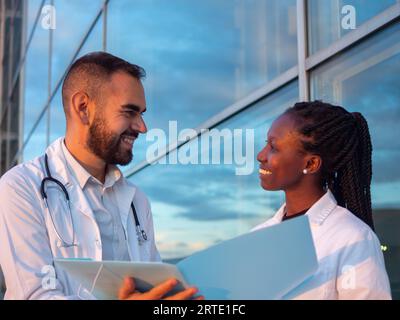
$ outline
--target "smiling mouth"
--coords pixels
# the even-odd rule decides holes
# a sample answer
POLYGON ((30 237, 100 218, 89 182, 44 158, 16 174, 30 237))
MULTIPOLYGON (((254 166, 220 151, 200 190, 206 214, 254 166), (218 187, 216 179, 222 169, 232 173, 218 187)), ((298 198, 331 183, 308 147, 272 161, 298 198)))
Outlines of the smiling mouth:
POLYGON ((130 145, 131 146, 132 146, 134 141, 135 141, 136 137, 127 136, 123 136, 122 139, 122 141, 130 145))
POLYGON ((259 173, 262 175, 270 175, 273 173, 269 170, 261 169, 259 169, 259 173))

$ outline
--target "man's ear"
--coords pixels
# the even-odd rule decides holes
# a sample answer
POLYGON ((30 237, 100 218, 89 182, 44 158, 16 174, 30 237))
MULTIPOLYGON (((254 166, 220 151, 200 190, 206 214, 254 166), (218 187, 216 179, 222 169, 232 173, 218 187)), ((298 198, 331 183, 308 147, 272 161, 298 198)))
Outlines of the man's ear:
POLYGON ((87 125, 90 123, 89 98, 87 94, 81 91, 77 91, 71 98, 71 108, 72 113, 76 115, 80 120, 82 124, 87 125))
POLYGON ((322 167, 322 158, 318 155, 310 155, 308 158, 306 168, 308 173, 311 174, 318 173, 322 167))

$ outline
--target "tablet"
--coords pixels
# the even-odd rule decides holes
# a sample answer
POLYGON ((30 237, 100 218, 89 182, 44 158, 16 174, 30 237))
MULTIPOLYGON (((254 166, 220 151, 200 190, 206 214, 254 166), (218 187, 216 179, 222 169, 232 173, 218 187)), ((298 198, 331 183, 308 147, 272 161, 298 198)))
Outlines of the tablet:
POLYGON ((147 291, 170 278, 176 278, 179 282, 169 294, 171 295, 189 287, 182 275, 176 266, 171 264, 158 262, 142 262, 108 261, 95 261, 87 259, 55 259, 55 267, 64 271, 76 281, 84 287, 98 299, 118 299, 118 292, 122 284, 125 277, 131 277, 135 279, 136 290, 143 292, 147 291))

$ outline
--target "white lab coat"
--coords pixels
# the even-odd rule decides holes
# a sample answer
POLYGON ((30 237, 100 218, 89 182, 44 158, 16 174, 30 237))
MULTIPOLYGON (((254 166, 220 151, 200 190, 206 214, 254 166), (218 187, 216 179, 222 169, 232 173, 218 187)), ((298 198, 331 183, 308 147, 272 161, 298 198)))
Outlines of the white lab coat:
MULTIPOLYGON (((348 210, 338 205, 333 194, 328 190, 326 194, 317 201, 306 213, 309 220, 319 265, 317 272, 301 285, 286 295, 285 299, 330 300, 341 299, 346 300, 353 299, 357 300, 374 299, 391 299, 390 285, 379 240, 372 229, 348 210)), ((281 223, 284 213, 285 203, 273 217, 252 230, 256 230, 281 223)), ((297 266, 289 266, 295 268, 297 266)))
MULTIPOLYGON (((45 175, 44 155, 26 163, 16 166, 3 175, 0 181, 0 192, 1 196, 0 209, 0 264, 3 271, 7 288, 5 299, 88 299, 93 298, 86 288, 82 287, 61 270, 56 270, 55 288, 49 280, 50 273, 54 258, 88 258, 96 260, 102 260, 102 246, 100 232, 93 213, 83 192, 74 177, 69 174, 62 149, 63 138, 59 138, 46 149, 51 175, 65 185, 70 197, 77 246, 64 248, 56 233, 48 211, 45 206, 41 196, 40 189, 41 182, 45 175)), ((155 244, 152 216, 149 203, 144 193, 124 178, 123 183, 116 186, 116 194, 123 227, 127 236, 129 254, 132 261, 160 261, 160 257, 155 244), (138 245, 134 220, 130 205, 133 200, 142 228, 146 231, 148 239, 142 246, 138 245)), ((55 222, 59 230, 68 240, 72 239, 72 227, 64 195, 59 189, 55 189, 53 184, 49 184, 47 190, 48 198, 55 222)))

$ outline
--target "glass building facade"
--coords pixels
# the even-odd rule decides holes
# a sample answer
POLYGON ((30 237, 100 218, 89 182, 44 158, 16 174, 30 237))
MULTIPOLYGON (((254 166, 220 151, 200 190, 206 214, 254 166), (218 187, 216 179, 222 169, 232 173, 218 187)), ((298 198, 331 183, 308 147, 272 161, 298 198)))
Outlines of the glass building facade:
MULTIPOLYGON (((394 298, 400 298, 400 201, 400 171, 396 165, 400 160, 400 14, 400 0, 210 0, 198 1, 176 0, 45 0, 2 1, 1 38, 0 50, 3 60, 1 75, 1 173, 16 164, 41 155, 50 143, 66 131, 61 98, 61 84, 67 68, 77 57, 92 51, 104 50, 146 68, 147 75, 144 84, 148 104, 145 120, 149 129, 157 128, 165 131, 168 142, 176 134, 169 125, 176 120, 178 131, 192 127, 191 140, 172 147, 157 161, 149 162, 146 155, 153 142, 143 137, 135 142, 133 163, 122 169, 125 175, 147 194, 152 205, 157 244, 163 259, 173 261, 226 239, 242 234, 274 214, 283 201, 283 194, 264 192, 259 185, 256 155, 265 142, 267 130, 276 116, 297 101, 320 100, 344 106, 350 110, 362 112, 368 120, 373 141, 373 169, 372 202, 377 235, 381 241, 394 298), (231 129, 254 130, 254 152, 249 165, 253 174, 236 175, 237 164, 226 160, 223 165, 213 165, 210 156, 232 142, 232 136, 221 143, 203 144, 209 133, 202 129, 231 129), (15 15, 22 18, 13 22, 17 47, 11 50, 7 39, 6 4, 16 6, 15 15), (196 159, 209 159, 201 164, 173 163, 175 158, 194 150, 196 159), (14 56, 12 63, 4 63, 4 56, 14 56), (10 78, 14 81, 12 87, 4 81, 10 78)), ((247 146, 243 144, 240 149, 244 155, 247 146)))

